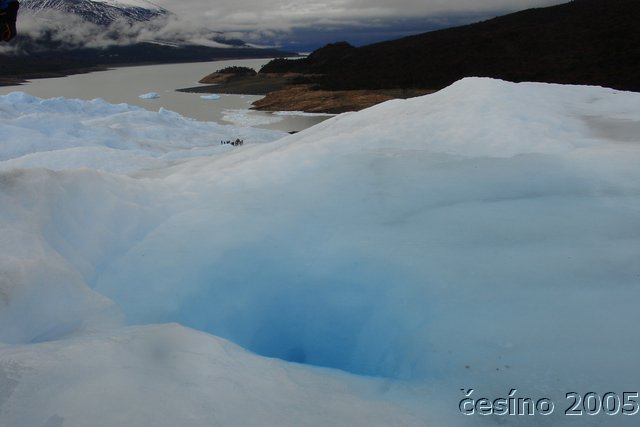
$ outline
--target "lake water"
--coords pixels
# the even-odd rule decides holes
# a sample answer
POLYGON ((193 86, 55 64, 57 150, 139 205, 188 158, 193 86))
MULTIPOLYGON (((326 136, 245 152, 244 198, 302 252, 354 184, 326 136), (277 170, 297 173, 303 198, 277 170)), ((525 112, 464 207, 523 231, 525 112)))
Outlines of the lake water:
POLYGON ((125 103, 139 106, 154 111, 164 108, 198 120, 213 121, 221 123, 281 130, 289 132, 302 130, 327 119, 326 115, 291 114, 251 111, 251 103, 263 96, 219 94, 219 99, 204 99, 200 97, 205 94, 177 92, 176 89, 197 86, 199 80, 208 74, 225 67, 233 65, 251 67, 257 70, 270 59, 244 59, 182 64, 169 64, 115 68, 109 70, 68 76, 59 78, 37 79, 22 85, 0 87, 0 96, 15 91, 22 91, 41 98, 59 97, 85 99, 101 98, 112 103, 125 103), (153 99, 141 99, 139 95, 143 95, 156 92, 160 97, 153 99))

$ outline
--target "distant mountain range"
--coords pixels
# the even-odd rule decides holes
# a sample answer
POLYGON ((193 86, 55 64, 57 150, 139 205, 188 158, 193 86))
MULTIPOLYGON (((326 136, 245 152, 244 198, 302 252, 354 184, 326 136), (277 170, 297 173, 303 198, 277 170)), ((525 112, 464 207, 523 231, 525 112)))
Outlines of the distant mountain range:
POLYGON ((28 10, 37 14, 46 11, 54 10, 65 13, 71 13, 80 16, 86 21, 99 25, 107 26, 119 19, 123 19, 130 22, 142 22, 169 15, 172 13, 146 0, 31 0, 21 0, 21 6, 22 10, 28 10))
POLYGON ((306 74, 301 80, 312 83, 323 89, 376 89, 407 88, 440 89, 464 77, 475 76, 493 77, 511 81, 530 81, 598 85, 626 90, 640 91, 640 0, 574 0, 568 3, 551 7, 531 9, 469 25, 426 33, 400 39, 357 48, 343 42, 329 45, 314 52, 306 58, 297 60, 275 60, 263 68, 262 72, 289 72, 306 74))
POLYGON ((8 45, 0 45, 0 84, 15 84, 28 79, 43 77, 52 77, 100 69, 110 66, 121 65, 205 61, 222 59, 291 56, 297 55, 279 50, 254 47, 241 40, 228 37, 223 33, 212 30, 193 38, 185 37, 172 31, 167 34, 161 32, 163 25, 174 17, 173 13, 146 0, 21 0, 21 8, 18 20, 18 37, 8 45), (156 38, 139 41, 138 32, 143 27, 147 34, 157 34, 156 38))
MULTIPOLYGON (((144 27, 151 34, 164 24, 168 19, 175 18, 174 13, 147 0, 21 0, 21 14, 28 14, 35 20, 39 20, 46 24, 53 19, 64 19, 56 23, 55 31, 75 34, 78 30, 71 24, 76 23, 81 25, 89 23, 102 28, 103 33, 111 33, 106 36, 117 38, 123 27, 114 28, 115 24, 144 27)), ((225 47, 229 46, 238 47, 250 47, 244 41, 227 37, 223 33, 211 30, 200 44, 204 41, 208 47, 225 47)), ((188 40, 172 38, 161 38, 154 40, 148 40, 158 44, 179 46, 198 44, 188 40)), ((53 37, 41 37, 33 43, 51 47, 53 37)), ((31 36, 27 34, 18 40, 21 50, 25 50, 26 40, 31 36)), ((55 46, 56 50, 62 49, 75 48, 80 46, 67 46, 63 44, 55 46)), ((68 43, 68 37, 62 37, 65 43, 68 43)), ((88 44, 95 42, 89 38, 88 44)), ((33 47, 26 51, 34 51, 33 47)), ((115 42, 111 44, 125 44, 115 42)))

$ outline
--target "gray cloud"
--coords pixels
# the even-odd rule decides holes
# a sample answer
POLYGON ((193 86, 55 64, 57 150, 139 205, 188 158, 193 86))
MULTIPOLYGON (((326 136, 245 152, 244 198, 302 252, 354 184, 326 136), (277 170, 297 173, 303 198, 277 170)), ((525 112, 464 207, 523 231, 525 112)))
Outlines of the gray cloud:
POLYGON ((365 24, 370 21, 405 18, 433 18, 439 16, 455 14, 472 14, 498 12, 509 12, 534 7, 547 6, 566 2, 569 0, 332 0, 321 2, 305 0, 269 0, 258 2, 251 0, 224 0, 213 2, 209 0, 185 0, 179 3, 171 0, 156 0, 155 3, 172 11, 181 17, 194 22, 206 23, 224 30, 249 30, 257 28, 284 30, 312 25, 347 24, 365 24))
POLYGON ((175 13, 186 28, 206 27, 224 31, 234 31, 242 34, 241 38, 258 43, 288 47, 305 46, 312 47, 339 39, 350 39, 349 32, 355 35, 354 45, 393 38, 397 35, 403 35, 461 24, 533 7, 541 7, 564 3, 569 0, 332 0, 321 2, 306 0, 266 0, 258 3, 253 0, 221 0, 214 2, 207 0, 184 0, 178 3, 171 0, 154 0, 155 3, 175 13), (377 36, 367 38, 363 36, 364 27, 371 31, 379 30, 377 36), (309 37, 317 42, 303 42, 302 37, 309 37))
MULTIPOLYGON (((225 46, 214 41, 215 36, 220 38, 220 34, 203 25, 187 25, 182 17, 172 16, 159 17, 151 21, 131 23, 123 19, 115 21, 106 27, 83 20, 80 16, 53 10, 46 10, 35 13, 25 10, 20 13, 18 24, 19 34, 37 40, 46 40, 70 47, 104 48, 113 45, 126 45, 146 41, 167 41, 178 42, 196 41, 202 44, 214 47, 225 46)), ((15 45, 5 45, 1 53, 21 47, 15 45)))

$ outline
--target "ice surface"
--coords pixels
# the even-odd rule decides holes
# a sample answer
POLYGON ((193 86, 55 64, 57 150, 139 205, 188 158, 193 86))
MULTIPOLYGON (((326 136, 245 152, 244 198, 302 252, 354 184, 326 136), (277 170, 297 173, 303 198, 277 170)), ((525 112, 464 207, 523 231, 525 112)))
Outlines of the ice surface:
POLYGON ((219 144, 220 140, 243 139, 246 144, 269 142, 286 135, 282 132, 245 128, 241 129, 227 125, 192 120, 162 108, 156 113, 125 104, 113 105, 99 99, 91 101, 70 100, 57 98, 43 100, 23 93, 16 92, 0 98, 0 112, 3 118, 2 129, 4 137, 0 151, 0 170, 10 170, 16 168, 45 168, 55 170, 73 169, 82 167, 111 172, 130 172, 142 169, 165 167, 183 159, 202 157, 227 151, 231 147, 219 144))
MULTIPOLYGON (((90 414, 105 425, 253 425, 259 416, 263 425, 418 425, 480 425, 515 422, 519 425, 584 425, 585 420, 563 416, 566 392, 634 391, 640 381, 640 343, 632 337, 640 316, 640 168, 640 140, 634 131, 640 115, 640 95, 602 88, 466 79, 427 97, 387 102, 361 112, 340 115, 295 135, 191 121, 166 111, 156 113, 94 101, 40 100, 16 93, 0 98, 4 139, 0 153, 0 342, 0 378, 8 378, 0 392, 0 425, 40 425, 63 418, 65 425, 87 425, 90 414), (550 418, 464 417, 458 410, 462 387, 477 389, 476 397, 500 398, 516 387, 521 396, 553 398, 559 408, 550 418), (362 382, 359 377, 258 357, 222 340, 166 323, 176 322, 232 341, 260 355, 379 377, 362 382), (250 142, 241 147, 218 147, 219 141, 238 137, 250 142), (154 368, 152 354, 166 354, 167 370, 154 368), (136 423, 123 421, 121 406, 131 401, 142 402, 125 414, 136 423), (96 149, 93 158, 64 154, 96 149), (123 328, 122 323, 160 325, 123 328), (45 403, 52 387, 57 391, 50 404, 45 403), (150 341, 162 349, 148 353, 150 341)), ((587 421, 635 426, 633 417, 606 417, 587 421)))
POLYGON ((200 98, 206 100, 217 100, 221 98, 220 95, 212 94, 208 95, 201 95, 200 98))
POLYGON ((139 98, 142 99, 149 100, 156 99, 160 98, 160 94, 159 94, 156 92, 150 92, 148 93, 147 93, 139 95, 139 98))
MULTIPOLYGON (((137 426, 171 427, 180 426, 250 426, 321 425, 347 425, 351 426, 392 425, 421 426, 421 420, 406 410, 380 399, 375 389, 377 383, 364 379, 346 383, 342 375, 335 372, 305 369, 279 361, 255 356, 226 341, 174 325, 162 325, 120 329, 114 332, 34 345, 0 349, 0 380, 4 376, 13 381, 4 400, 0 400, 0 423, 7 426, 41 426, 56 419, 61 426, 90 426, 94 427, 137 426)), ((0 383, 0 399, 4 397, 0 383)))

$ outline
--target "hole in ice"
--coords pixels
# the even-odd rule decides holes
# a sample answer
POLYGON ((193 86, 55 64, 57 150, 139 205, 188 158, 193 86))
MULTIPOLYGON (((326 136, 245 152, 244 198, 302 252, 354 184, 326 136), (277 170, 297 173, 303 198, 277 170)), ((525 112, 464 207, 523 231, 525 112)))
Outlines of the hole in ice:
MULTIPOLYGON (((229 262, 209 272, 208 280, 211 285, 183 302, 174 319, 186 325, 227 338, 261 355, 278 358, 292 362, 335 368, 358 374, 392 377, 400 377, 412 375, 404 371, 398 362, 400 352, 407 352, 407 342, 402 342, 402 336, 408 337, 408 319, 403 319, 388 286, 393 280, 389 273, 371 264, 328 266, 326 274, 306 274, 293 266, 294 273, 277 260, 253 257, 251 267, 242 262, 229 262)), ((237 253, 228 258, 243 260, 237 253)))
MULTIPOLYGON (((426 341, 416 333, 415 312, 424 311, 424 301, 417 307, 412 307, 418 300, 399 295, 395 286, 400 278, 389 267, 373 261, 356 259, 345 255, 307 262, 294 255, 274 254, 270 244, 225 253, 224 260, 210 264, 202 272, 186 271, 176 273, 184 277, 185 286, 197 285, 195 290, 175 290, 174 285, 148 292, 138 293, 122 283, 98 289, 118 302, 132 323, 174 321, 230 340, 258 354, 297 363, 334 368, 357 374, 399 378, 414 377, 419 369, 411 361, 418 352, 416 343, 426 341), (154 315, 150 314, 153 304, 163 307, 154 315)), ((160 283, 165 275, 161 270, 156 277, 146 279, 160 283)))

